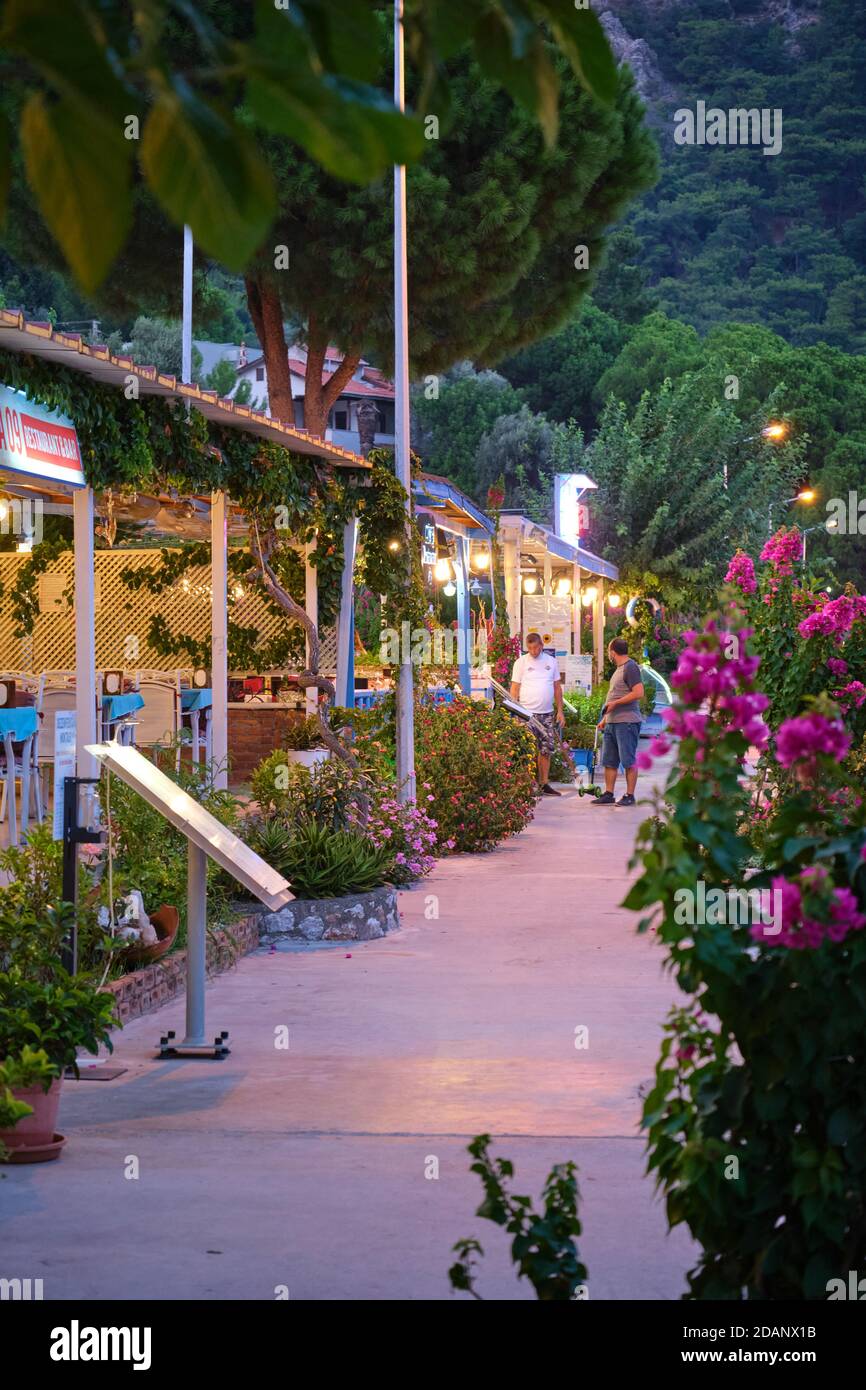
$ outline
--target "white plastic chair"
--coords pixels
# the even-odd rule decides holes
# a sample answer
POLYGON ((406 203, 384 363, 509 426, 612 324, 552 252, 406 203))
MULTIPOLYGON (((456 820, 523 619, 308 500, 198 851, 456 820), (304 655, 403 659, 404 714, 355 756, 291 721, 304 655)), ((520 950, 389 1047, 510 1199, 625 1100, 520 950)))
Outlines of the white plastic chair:
POLYGON ((144 707, 136 712, 131 723, 134 744, 149 747, 171 743, 176 744, 176 767, 180 768, 180 745, 179 740, 180 718, 180 680, 176 678, 172 683, 168 679, 158 680, 141 679, 137 687, 144 700, 144 707))

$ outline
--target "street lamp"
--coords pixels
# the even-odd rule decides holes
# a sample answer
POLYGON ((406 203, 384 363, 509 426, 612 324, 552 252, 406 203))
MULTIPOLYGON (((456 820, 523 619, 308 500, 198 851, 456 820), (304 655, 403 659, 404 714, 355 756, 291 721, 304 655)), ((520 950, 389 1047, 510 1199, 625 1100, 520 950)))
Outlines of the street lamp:
POLYGON ((801 533, 803 537, 802 564, 805 570, 806 556, 806 536, 811 533, 817 530, 823 530, 828 532, 832 532, 838 529, 838 520, 834 518, 829 518, 826 523, 822 523, 811 527, 802 529, 801 533))
POLYGON ((772 536, 772 512, 775 507, 788 506, 796 502, 800 502, 808 504, 816 500, 817 494, 814 489, 808 488, 800 490, 794 497, 773 503, 768 503, 768 535, 772 536))

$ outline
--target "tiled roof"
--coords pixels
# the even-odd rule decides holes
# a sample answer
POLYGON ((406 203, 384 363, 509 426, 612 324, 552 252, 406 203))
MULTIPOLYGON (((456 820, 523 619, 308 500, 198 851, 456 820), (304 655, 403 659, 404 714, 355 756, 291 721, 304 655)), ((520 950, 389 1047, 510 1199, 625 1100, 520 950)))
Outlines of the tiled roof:
POLYGON ((89 346, 79 334, 67 334, 54 329, 50 323, 26 320, 20 310, 0 309, 0 348, 32 355, 84 373, 93 379, 121 388, 131 374, 138 379, 141 394, 175 398, 190 402, 209 420, 222 426, 241 429, 299 453, 322 458, 344 466, 369 467, 365 459, 349 450, 338 447, 302 429, 288 425, 196 385, 179 382, 176 377, 158 372, 157 367, 138 364, 128 357, 114 357, 104 345, 89 346))

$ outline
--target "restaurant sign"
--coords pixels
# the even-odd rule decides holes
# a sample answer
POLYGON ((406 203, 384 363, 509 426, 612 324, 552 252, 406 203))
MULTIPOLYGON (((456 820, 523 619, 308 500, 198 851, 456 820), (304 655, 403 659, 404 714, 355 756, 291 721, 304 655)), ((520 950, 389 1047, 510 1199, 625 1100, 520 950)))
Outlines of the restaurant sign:
POLYGON ((38 479, 58 481, 74 487, 85 486, 85 480, 76 432, 71 420, 61 414, 31 400, 22 392, 0 384, 0 468, 31 476, 38 479))

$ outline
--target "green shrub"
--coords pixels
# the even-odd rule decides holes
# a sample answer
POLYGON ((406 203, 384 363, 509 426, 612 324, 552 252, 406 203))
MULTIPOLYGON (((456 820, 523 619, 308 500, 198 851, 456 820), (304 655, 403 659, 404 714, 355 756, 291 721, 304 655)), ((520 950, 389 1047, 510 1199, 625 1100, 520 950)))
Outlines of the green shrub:
POLYGON ((439 848, 473 851, 490 849, 508 835, 521 831, 532 816, 536 798, 536 742, 524 724, 500 708, 458 697, 449 705, 417 704, 415 718, 417 783, 422 803, 438 827, 439 848))
MULTIPOLYGON (((47 910, 59 907, 62 899, 63 842, 53 840, 49 821, 32 825, 22 843, 0 851, 0 870, 9 879, 0 889, 0 971, 13 962, 35 969, 38 962, 53 969, 53 962, 59 958, 71 907, 63 919, 47 910)), ((85 973, 101 968, 103 963, 104 934, 97 924, 95 907, 88 906, 87 899, 93 885, 91 876, 85 865, 79 867, 78 953, 80 970, 85 973)))
POLYGON ((304 719, 290 724, 286 732, 285 741, 286 749, 292 751, 309 751, 323 747, 320 725, 316 715, 311 715, 304 719))
POLYGON ((387 883, 390 857, 386 848, 377 848, 364 833, 358 830, 334 830, 310 821, 292 828, 279 820, 261 824, 253 836, 253 847, 280 873, 287 878, 296 897, 317 899, 370 891, 387 883))
POLYGON ((251 783, 253 796, 264 818, 276 816, 289 823, 311 821, 334 830, 345 829, 348 823, 350 809, 364 793, 370 797, 372 784, 364 772, 356 773, 341 759, 333 758, 308 768, 288 760, 285 750, 276 750, 257 766, 252 775, 251 783))
POLYGON ((98 992, 83 977, 71 977, 58 966, 51 982, 27 980, 16 966, 0 978, 0 1056, 5 1058, 21 1054, 25 1046, 30 1045, 44 1051, 50 1063, 62 1071, 69 1066, 78 1074, 77 1055, 79 1047, 95 1055, 102 1044, 112 1049, 110 1030, 117 1021, 114 1015, 115 1002, 112 995, 98 992))

